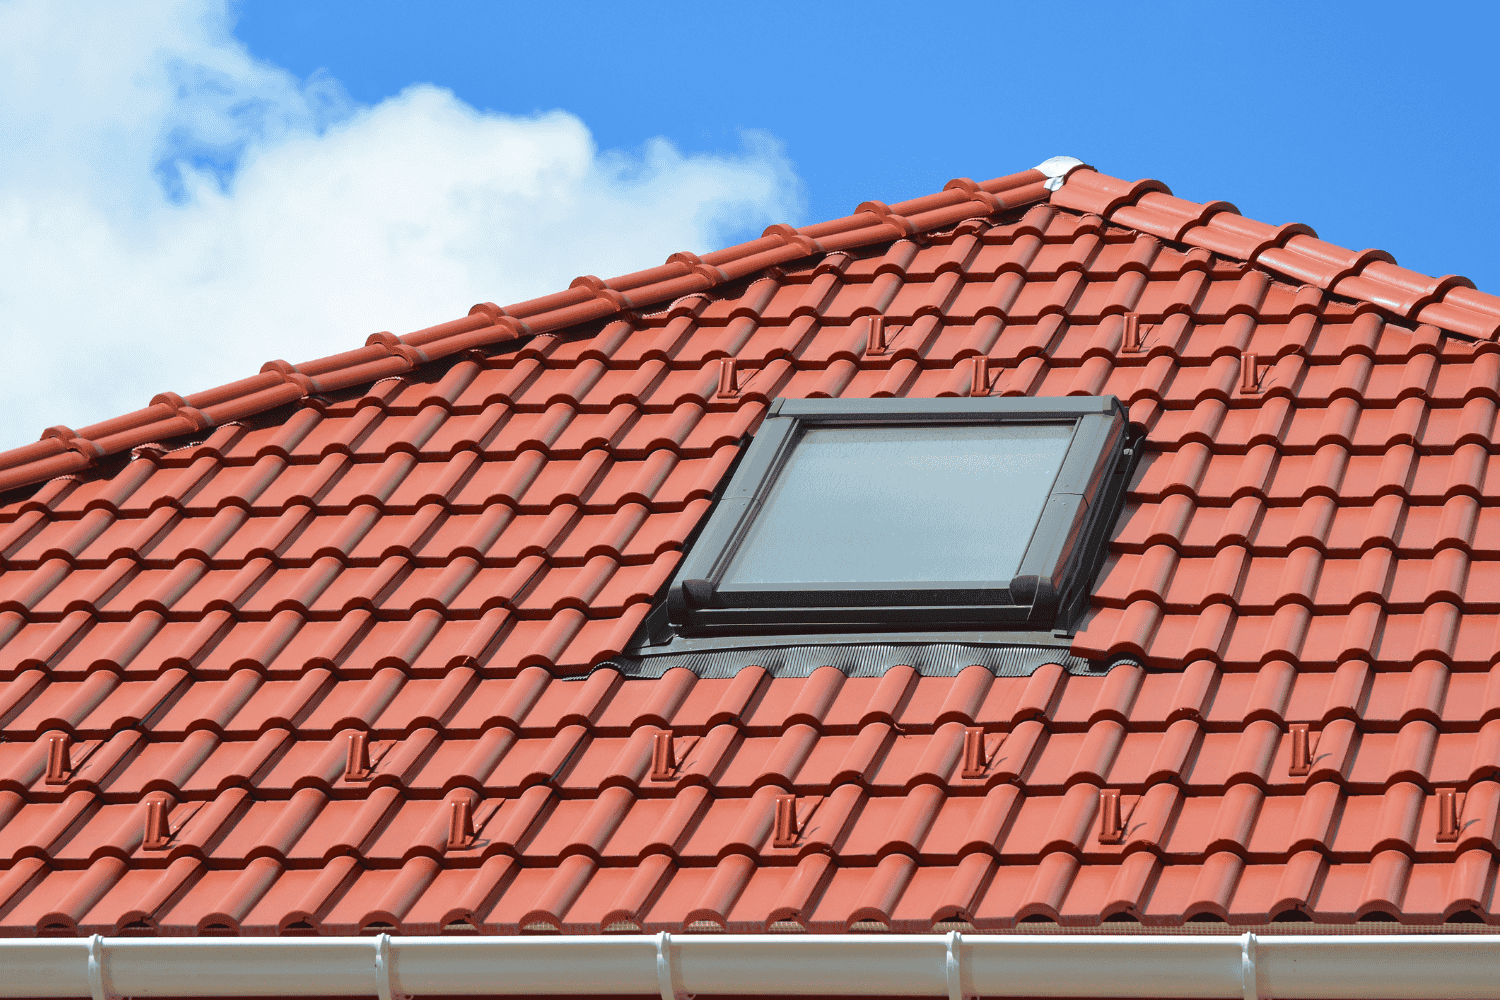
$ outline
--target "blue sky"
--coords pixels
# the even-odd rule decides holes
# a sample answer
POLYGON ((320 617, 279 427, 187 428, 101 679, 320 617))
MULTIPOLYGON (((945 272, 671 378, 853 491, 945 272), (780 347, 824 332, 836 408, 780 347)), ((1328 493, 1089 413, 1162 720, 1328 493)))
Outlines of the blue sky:
POLYGON ((942 4, 571 5, 367 0, 145 0, 129 5, 0 0, 0 312, 0 448, 27 442, 52 423, 78 427, 142 406, 163 389, 186 394, 248 375, 272 357, 298 362, 360 345, 373 330, 404 332, 464 313, 475 300, 514 301, 560 288, 580 272, 609 276, 755 236, 770 222, 804 223, 844 215, 866 198, 893 202, 930 192, 957 175, 984 180, 1068 153, 1124 178, 1156 177, 1192 200, 1224 199, 1265 222, 1303 221, 1337 244, 1385 249, 1416 271, 1464 274, 1500 293, 1494 163, 1499 97, 1489 74, 1497 18, 1486 5, 942 4))
POLYGON ((983 179, 1023 169, 1055 154, 1075 155, 1117 177, 1157 177, 1187 199, 1227 199, 1249 216, 1273 223, 1304 221, 1334 243, 1388 249, 1405 265, 1433 274, 1456 272, 1500 293, 1500 264, 1491 235, 1500 219, 1500 190, 1486 178, 1496 160, 1500 94, 1494 78, 1495 7, 1481 4, 944 3, 927 9, 891 3, 755 4, 569 5, 467 2, 414 5, 383 0, 246 0, 236 34, 256 53, 303 76, 322 69, 341 81, 356 100, 372 104, 419 80, 443 85, 477 108, 522 114, 561 107, 583 118, 602 147, 627 149, 661 135, 689 153, 733 150, 743 129, 760 129, 780 139, 805 188, 805 222, 845 215, 866 198, 894 201, 929 193, 956 175, 983 179))

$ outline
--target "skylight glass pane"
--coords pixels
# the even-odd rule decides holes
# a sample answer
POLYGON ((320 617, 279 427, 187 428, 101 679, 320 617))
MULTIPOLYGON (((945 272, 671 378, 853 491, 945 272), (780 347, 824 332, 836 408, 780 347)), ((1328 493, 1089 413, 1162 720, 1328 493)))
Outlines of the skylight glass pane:
POLYGON ((724 584, 777 585, 891 582, 1006 581, 1015 575, 1073 433, 1071 423, 836 427, 813 427, 804 433, 771 488, 726 572, 724 584))

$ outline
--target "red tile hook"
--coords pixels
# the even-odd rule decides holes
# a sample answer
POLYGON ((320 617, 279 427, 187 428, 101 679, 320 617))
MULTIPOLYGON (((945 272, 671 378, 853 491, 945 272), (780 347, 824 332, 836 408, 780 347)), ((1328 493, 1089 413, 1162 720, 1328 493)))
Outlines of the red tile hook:
POLYGON ((773 848, 788 848, 796 846, 798 839, 796 825, 796 797, 792 795, 778 795, 775 801, 775 818, 773 840, 773 848))
POLYGON ((1142 330, 1137 313, 1125 313, 1124 322, 1121 353, 1138 353, 1143 349, 1142 336, 1142 330))
POLYGON ((462 850, 472 845, 475 833, 470 802, 466 798, 450 803, 449 830, 445 850, 462 850))
POLYGON ((1293 724, 1289 726, 1291 738, 1291 757, 1288 772, 1289 776, 1305 776, 1310 773, 1311 765, 1310 738, 1310 725, 1305 724, 1293 724))
POLYGON ((1441 788, 1436 790, 1438 808, 1437 825, 1435 840, 1440 843, 1455 843, 1459 837, 1459 813, 1456 788, 1441 788))
POLYGON ((168 821, 167 804, 159 799, 148 800, 142 848, 146 850, 157 850, 164 849, 170 841, 171 833, 168 821))
POLYGON ((1260 387, 1258 354, 1245 351, 1242 355, 1240 392, 1247 394, 1259 392, 1260 387))
POLYGON ((734 358, 721 358, 720 364, 719 379, 716 398, 733 398, 739 394, 739 388, 737 380, 737 363, 734 358))
POLYGON ((983 729, 976 727, 967 727, 964 732, 962 778, 969 779, 983 778, 988 768, 983 729))
POLYGON ((54 735, 49 739, 47 769, 44 781, 49 785, 64 785, 71 779, 72 769, 69 737, 54 735))
POLYGON ((344 780, 352 782, 368 780, 371 776, 371 765, 369 751, 368 732, 356 731, 349 735, 344 780))
POLYGON ((871 315, 868 321, 869 329, 866 352, 867 356, 877 356, 884 355, 888 348, 886 337, 885 322, 884 316, 878 315, 871 315))
POLYGON ((1101 819, 1099 844, 1119 844, 1123 842, 1125 832, 1121 815, 1119 789, 1102 789, 1100 793, 1101 819))
POLYGON ((990 358, 981 355, 973 357, 973 367, 970 391, 970 395, 977 397, 988 396, 990 389, 990 379, 989 375, 991 362, 990 358))
POLYGON ((659 732, 654 735, 653 741, 650 779, 656 781, 668 781, 673 779, 677 766, 675 759, 673 734, 669 732, 659 732))

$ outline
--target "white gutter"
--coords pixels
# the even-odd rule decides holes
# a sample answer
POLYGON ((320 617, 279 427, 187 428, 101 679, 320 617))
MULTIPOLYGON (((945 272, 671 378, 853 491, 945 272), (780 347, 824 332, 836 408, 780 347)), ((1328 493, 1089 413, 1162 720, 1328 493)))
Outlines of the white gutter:
POLYGON ((1165 935, 959 935, 739 935, 550 937, 120 938, 0 940, 0 997, 73 997, 353 996, 397 1000, 407 995, 636 995, 678 1000, 689 994, 932 996, 960 1000, 974 996, 1012 997, 1327 998, 1500 998, 1500 935, 1169 936, 1165 935))

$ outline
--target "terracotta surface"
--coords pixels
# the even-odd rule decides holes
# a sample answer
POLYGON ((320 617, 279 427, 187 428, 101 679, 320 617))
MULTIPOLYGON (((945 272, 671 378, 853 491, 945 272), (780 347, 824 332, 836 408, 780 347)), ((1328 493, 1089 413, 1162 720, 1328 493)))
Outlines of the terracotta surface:
POLYGON ((1500 299, 1321 243, 1310 236, 1080 169, 1050 194, 1036 170, 858 214, 605 283, 583 278, 568 292, 423 331, 182 399, 168 394, 143 411, 0 455, 0 811, 0 933, 276 933, 931 929, 935 923, 1267 921, 1500 920, 1492 899, 1500 785, 1500 475, 1489 475, 1500 382, 1500 299), (1045 665, 1031 677, 920 677, 909 667, 864 680, 824 667, 805 679, 774 679, 749 663, 731 679, 626 679, 609 666, 667 579, 743 440, 775 396, 965 395, 1115 393, 1150 437, 1075 654, 1143 659, 1092 677, 1045 665))

